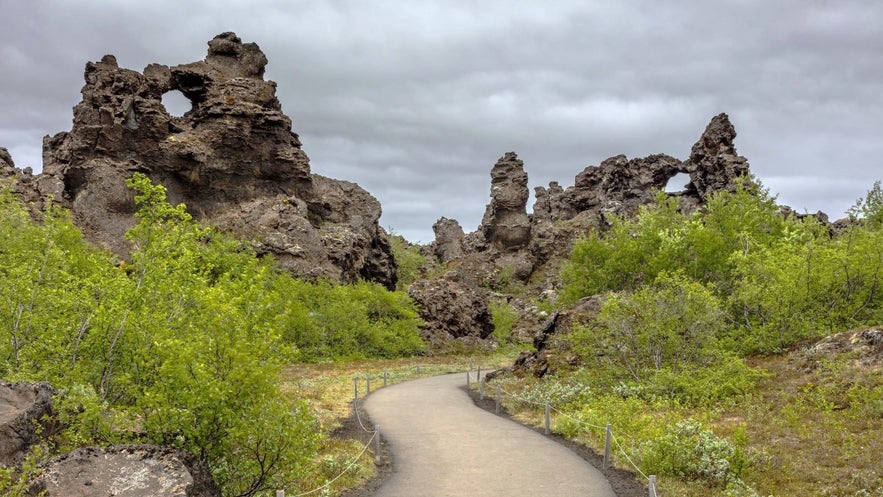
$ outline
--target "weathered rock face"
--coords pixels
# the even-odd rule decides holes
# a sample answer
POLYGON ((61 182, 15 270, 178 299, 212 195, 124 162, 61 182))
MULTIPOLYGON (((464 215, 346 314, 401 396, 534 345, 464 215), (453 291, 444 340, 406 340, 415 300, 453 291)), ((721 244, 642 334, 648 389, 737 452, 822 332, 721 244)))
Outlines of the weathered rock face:
POLYGON ((735 178, 749 175, 749 164, 745 158, 737 154, 734 144, 736 133, 726 114, 720 114, 712 119, 701 137, 693 147, 685 168, 690 175, 692 189, 704 200, 707 196, 716 191, 729 189, 733 187, 735 178))
POLYGON ((176 450, 147 445, 131 446, 124 445, 107 448, 91 447, 77 450, 48 462, 44 465, 42 474, 36 479, 31 489, 34 493, 44 491, 47 497, 59 496, 104 497, 110 495, 130 497, 220 497, 220 492, 206 468, 196 463, 193 457, 176 450))
POLYGON ((493 322, 489 311, 486 291, 473 286, 445 278, 430 280, 420 280, 410 285, 408 292, 419 306, 421 316, 427 324, 423 332, 423 337, 432 345, 452 339, 474 338, 485 339, 493 332, 493 322))
MULTIPOLYGON (((715 191, 734 188, 739 177, 748 175, 749 167, 746 159, 737 154, 734 144, 736 133, 726 114, 721 114, 713 118, 685 161, 663 154, 633 159, 620 155, 602 161, 600 165, 587 167, 575 177, 574 185, 565 189, 556 182, 551 182, 548 188, 535 187, 535 202, 532 215, 526 215, 527 179, 522 162, 511 152, 499 160, 492 170, 491 200, 479 229, 474 233, 467 234, 463 259, 495 267, 497 271, 482 271, 486 273, 508 272, 525 282, 537 269, 554 257, 566 256, 574 240, 591 228, 606 229, 610 215, 634 215, 640 206, 653 202, 655 190, 664 190, 671 179, 680 173, 689 174, 690 180, 683 191, 670 194, 678 198, 682 208, 688 210, 697 208, 715 191)), ((435 246, 436 254, 447 241, 437 237, 435 246)))
POLYGON ((170 202, 184 202, 195 217, 255 240, 258 252, 272 254, 295 275, 324 276, 347 282, 366 277, 394 288, 396 267, 386 234, 379 226, 380 203, 357 185, 311 174, 309 161, 275 94, 275 82, 262 80, 267 59, 255 43, 243 43, 234 33, 223 33, 210 41, 206 60, 172 67, 152 63, 141 73, 119 67, 113 55, 86 65, 83 99, 74 109, 73 129, 44 139, 44 178, 41 191, 69 204, 77 221, 89 237, 125 257, 129 248, 122 234, 133 225, 133 196, 124 183, 134 172, 142 172, 167 187, 170 202), (171 116, 162 104, 162 96, 169 91, 181 91, 193 105, 182 117, 171 116))
POLYGON ((26 382, 12 383, 0 382, 0 466, 15 466, 23 461, 30 447, 39 441, 37 428, 44 424, 44 417, 49 416, 53 413, 51 398, 58 392, 47 383, 32 383, 26 382))
POLYGON ((455 220, 442 217, 433 225, 435 240, 433 248, 434 253, 437 259, 442 262, 447 262, 461 258, 464 253, 464 232, 459 223, 455 220))
POLYGON ((512 251, 526 247, 530 239, 530 220, 525 209, 529 195, 529 191, 527 186, 528 178, 522 163, 514 152, 509 152, 499 159, 491 171, 491 202, 487 207, 479 230, 484 236, 485 240, 501 251, 512 251))
POLYGON ((0 147, 0 177, 8 177, 13 175, 15 171, 15 165, 11 156, 7 149, 3 147, 0 147))

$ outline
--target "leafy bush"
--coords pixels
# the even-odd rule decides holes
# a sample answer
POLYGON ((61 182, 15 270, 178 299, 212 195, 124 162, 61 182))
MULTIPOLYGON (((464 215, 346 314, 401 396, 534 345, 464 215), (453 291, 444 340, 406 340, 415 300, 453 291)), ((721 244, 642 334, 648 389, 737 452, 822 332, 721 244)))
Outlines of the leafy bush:
POLYGON ((488 306, 491 314, 494 327, 493 336, 501 343, 505 343, 512 340, 512 335, 515 325, 519 318, 518 312, 513 307, 503 300, 495 299, 491 299, 488 306))
POLYGON ((226 494, 248 496, 275 488, 296 488, 313 460, 318 435, 313 417, 305 405, 281 396, 277 379, 282 365, 297 358, 386 357, 418 353, 423 349, 416 310, 407 295, 367 283, 346 286, 304 283, 278 271, 271 260, 262 260, 241 243, 193 221, 183 205, 168 205, 165 190, 139 173, 128 182, 136 192, 137 224, 126 234, 132 246, 131 260, 122 264, 88 244, 63 210, 53 209, 43 213, 44 222, 35 224, 21 203, 5 190, 0 190, 0 231, 17 235, 0 239, 0 374, 12 380, 48 380, 65 393, 57 411, 70 428, 54 437, 60 451, 88 444, 147 442, 175 446, 189 451, 205 461, 226 494))
POLYGON ((750 393, 758 382, 765 377, 763 372, 750 367, 740 358, 727 354, 722 354, 708 366, 675 371, 670 368, 661 368, 640 382, 621 382, 613 387, 613 391, 624 397, 635 397, 651 402, 661 399, 671 399, 682 405, 694 406, 703 405, 713 405, 721 401, 750 393))
POLYGON ((699 480, 710 486, 717 487, 725 487, 729 484, 738 481, 745 462, 741 453, 730 441, 717 437, 711 430, 704 428, 702 424, 693 420, 682 420, 667 428, 662 436, 645 444, 642 448, 642 458, 645 471, 655 474, 675 476, 687 480, 699 480))
POLYGON ((397 273, 398 278, 397 282, 396 289, 401 291, 406 290, 410 284, 422 277, 422 273, 425 267, 429 265, 429 261, 421 252, 418 246, 412 244, 400 235, 391 232, 389 238, 394 258, 398 266, 397 273))
POLYGON ((715 338, 723 325, 721 309, 715 296, 705 287, 678 274, 672 275, 662 272, 653 285, 641 288, 633 293, 612 294, 604 302, 598 317, 598 328, 578 330, 572 337, 575 350, 588 360, 600 357, 603 362, 637 380, 642 379, 648 371, 666 367, 676 370, 686 365, 707 364, 713 359, 715 338))

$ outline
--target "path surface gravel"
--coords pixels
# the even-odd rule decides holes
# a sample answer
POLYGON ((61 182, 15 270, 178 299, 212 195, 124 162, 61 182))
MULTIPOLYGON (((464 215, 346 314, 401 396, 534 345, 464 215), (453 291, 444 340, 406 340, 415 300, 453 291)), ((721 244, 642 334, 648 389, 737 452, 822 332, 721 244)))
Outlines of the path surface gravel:
POLYGON ((388 443, 393 460, 393 473, 376 492, 375 497, 501 497, 616 497, 611 486, 600 472, 569 449, 546 437, 514 422, 476 407, 462 387, 465 383, 465 375, 453 374, 410 381, 378 390, 365 399, 363 406, 388 443))

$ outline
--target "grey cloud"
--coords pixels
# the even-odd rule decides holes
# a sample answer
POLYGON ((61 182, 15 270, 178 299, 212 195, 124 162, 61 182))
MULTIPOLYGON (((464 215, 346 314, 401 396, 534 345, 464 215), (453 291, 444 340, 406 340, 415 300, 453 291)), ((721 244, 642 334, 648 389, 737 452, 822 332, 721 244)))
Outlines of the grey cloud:
POLYGON ((318 173, 357 182, 374 194, 384 206, 383 224, 418 240, 429 241, 433 221, 441 216, 457 218, 469 230, 477 225, 488 199, 490 167, 506 150, 519 152, 534 187, 555 180, 567 186, 581 169, 620 152, 632 157, 661 152, 684 158, 712 115, 728 111, 738 131, 737 147, 749 160, 756 175, 796 209, 825 210, 836 218, 880 177, 883 164, 883 51, 883 4, 859 1, 819 2, 795 1, 660 2, 645 0, 615 2, 557 1, 514 4, 508 1, 273 1, 260 3, 230 0, 111 3, 100 1, 0 0, 4 16, 0 23, 0 145, 10 149, 18 165, 39 165, 40 137, 70 128, 70 108, 77 102, 84 63, 114 52, 122 66, 139 70, 151 62, 174 64, 202 59, 209 38, 228 29, 260 45, 270 58, 266 77, 278 82, 278 95, 318 173))

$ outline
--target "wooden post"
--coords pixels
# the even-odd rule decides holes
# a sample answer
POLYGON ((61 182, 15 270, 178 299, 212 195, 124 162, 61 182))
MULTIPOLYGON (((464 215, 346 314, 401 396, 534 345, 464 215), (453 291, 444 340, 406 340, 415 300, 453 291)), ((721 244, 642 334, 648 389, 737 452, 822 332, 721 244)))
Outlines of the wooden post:
POLYGON ((545 404, 545 434, 549 436, 551 432, 550 427, 550 403, 547 401, 545 404))
POLYGON ((500 414, 501 410, 501 389, 500 385, 497 385, 496 392, 496 414, 500 414))
POLYGON ((480 400, 484 400, 485 396, 484 387, 484 382, 481 382, 480 380, 479 384, 480 400))
POLYGON ((476 381, 481 382, 481 366, 479 365, 477 369, 476 381))
POLYGON ((606 426, 605 447, 603 463, 603 467, 606 469, 609 465, 610 457, 610 450, 611 444, 612 428, 610 424, 607 424, 606 426))
POLYGON ((375 436, 376 437, 375 442, 375 461, 376 465, 380 465, 381 461, 381 429, 380 425, 376 425, 375 428, 376 431, 375 436))
POLYGON ((366 373, 366 395, 370 393, 370 375, 366 373))
POLYGON ((383 377, 383 386, 386 387, 387 385, 387 370, 384 370, 383 377))
POLYGON ((467 370, 466 373, 466 384, 467 388, 470 387, 470 371, 467 370))
POLYGON ((659 497, 657 496, 656 485, 656 475, 650 475, 649 478, 649 497, 659 497))

